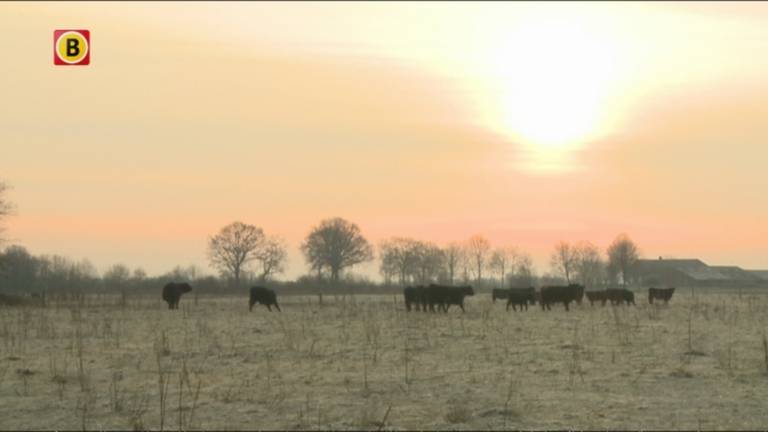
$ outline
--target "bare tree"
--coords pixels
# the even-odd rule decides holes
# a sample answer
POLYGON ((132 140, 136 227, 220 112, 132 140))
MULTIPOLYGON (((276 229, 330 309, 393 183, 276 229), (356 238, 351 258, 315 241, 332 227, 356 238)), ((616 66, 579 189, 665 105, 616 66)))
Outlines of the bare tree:
POLYGON ((445 258, 443 252, 439 247, 432 243, 424 242, 417 242, 415 246, 416 268, 415 281, 421 284, 425 284, 435 280, 443 269, 445 258))
POLYGON ((3 225, 4 219, 8 216, 12 214, 14 208, 12 204, 8 201, 5 195, 9 189, 8 185, 0 181, 0 245, 4 240, 2 234, 5 229, 3 225))
POLYGON ((284 264, 287 258, 287 248, 284 239, 274 236, 266 240, 264 246, 257 254, 256 259, 259 261, 261 269, 259 277, 259 280, 264 281, 268 280, 273 275, 281 273, 285 270, 284 264))
POLYGON ((567 283, 571 284, 571 277, 577 262, 577 250, 567 242, 561 241, 555 246, 555 250, 552 255, 550 260, 551 266, 554 272, 564 277, 567 283))
POLYGON ((416 272, 417 260, 417 241, 409 238, 395 237, 381 242, 379 249, 382 262, 380 271, 384 273, 388 272, 398 277, 398 281, 401 286, 406 285, 416 272))
POLYGON ((533 286, 536 278, 533 267, 533 262, 531 256, 524 252, 517 252, 513 263, 512 270, 508 276, 509 284, 513 287, 526 287, 533 286))
POLYGON ((503 288, 506 274, 506 272, 512 264, 514 260, 515 254, 514 250, 506 248, 497 248, 492 253, 490 257, 489 264, 490 269, 499 273, 499 277, 501 288, 503 288))
POLYGON ((623 233, 618 235, 608 248, 607 253, 609 261, 609 268, 611 272, 616 278, 620 278, 622 285, 626 286, 631 276, 630 271, 639 258, 639 252, 635 243, 631 240, 627 234, 623 233))
POLYGON ((476 278, 478 285, 482 279, 482 271, 486 264, 487 259, 491 246, 488 240, 480 235, 474 235, 467 241, 467 250, 470 258, 476 271, 476 278))
POLYGON ((456 274, 460 265, 465 257, 465 249, 459 244, 455 242, 451 242, 444 250, 445 264, 448 273, 449 283, 453 286, 456 274))
POLYGON ((329 267, 332 281, 338 281, 340 272, 346 268, 373 259, 373 250, 369 243, 361 234, 358 226, 341 218, 334 218, 324 220, 310 232, 301 247, 307 261, 313 269, 321 271, 323 267, 329 267))
POLYGON ((145 270, 139 267, 138 267, 133 271, 132 275, 132 279, 137 282, 139 282, 143 280, 147 277, 145 270))
POLYGON ((265 236, 262 229, 252 225, 242 223, 238 221, 226 226, 216 235, 209 239, 208 251, 210 262, 222 272, 230 274, 235 279, 235 284, 239 285, 245 264, 257 258, 265 243, 265 236))
POLYGON ((125 288, 130 279, 131 274, 129 268, 123 264, 118 263, 113 265, 104 272, 102 278, 108 288, 121 289, 125 288))
POLYGON ((594 245, 587 241, 579 243, 576 247, 576 262, 574 270, 575 276, 584 287, 591 288, 601 285, 605 278, 605 263, 601 258, 599 249, 594 245))

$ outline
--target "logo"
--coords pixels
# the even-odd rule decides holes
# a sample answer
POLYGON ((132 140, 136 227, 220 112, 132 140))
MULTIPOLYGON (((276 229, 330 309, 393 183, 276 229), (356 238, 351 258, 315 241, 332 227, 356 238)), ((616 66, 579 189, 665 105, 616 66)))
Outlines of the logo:
POLYGON ((66 66, 83 65, 88 65, 90 62, 90 32, 87 30, 54 30, 54 64, 66 66))

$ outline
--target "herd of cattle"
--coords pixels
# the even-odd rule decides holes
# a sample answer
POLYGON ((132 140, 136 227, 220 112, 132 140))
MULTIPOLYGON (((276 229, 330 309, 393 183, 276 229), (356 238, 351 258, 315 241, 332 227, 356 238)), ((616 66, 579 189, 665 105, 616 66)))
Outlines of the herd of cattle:
MULTIPOLYGON (((553 304, 562 303, 567 312, 570 305, 573 301, 580 305, 585 294, 591 305, 598 301, 604 306, 609 300, 612 305, 626 304, 635 304, 633 291, 625 289, 609 289, 597 291, 586 291, 582 285, 574 284, 561 286, 545 286, 537 291, 534 287, 502 289, 493 289, 491 295, 494 303, 498 299, 507 299, 506 310, 511 306, 515 310, 527 310, 529 305, 541 304, 542 310, 550 310, 553 304)), ((457 305, 463 310, 464 297, 475 294, 471 286, 457 287, 431 284, 427 286, 406 287, 403 292, 407 311, 414 309, 418 311, 435 311, 436 307, 440 311, 446 312, 451 305, 457 305)), ((668 304, 676 288, 649 288, 649 303, 653 304, 654 299, 661 300, 668 304)))
MULTIPOLYGON (((572 301, 580 305, 585 295, 590 303, 600 302, 604 306, 609 300, 612 305, 626 304, 635 304, 633 291, 625 289, 609 289, 597 291, 586 291, 582 285, 572 284, 560 286, 545 286, 537 291, 534 287, 522 288, 492 289, 492 300, 507 299, 506 310, 511 306, 516 311, 518 307, 527 311, 529 305, 541 304, 542 310, 550 310, 553 304, 562 303, 567 312, 572 301)), ((464 312, 464 298, 475 294, 472 286, 451 286, 432 284, 426 286, 405 287, 403 292, 407 311, 414 309, 418 311, 445 312, 453 305, 457 306, 464 312)), ((273 305, 280 312, 276 294, 273 290, 259 286, 250 287, 249 312, 256 303, 265 305, 270 312, 273 305)), ((183 294, 191 291, 192 287, 187 283, 170 282, 163 287, 162 297, 168 304, 169 309, 178 309, 179 301, 183 294)), ((659 289, 651 287, 648 292, 648 301, 652 304, 655 299, 668 303, 676 288, 659 289)))

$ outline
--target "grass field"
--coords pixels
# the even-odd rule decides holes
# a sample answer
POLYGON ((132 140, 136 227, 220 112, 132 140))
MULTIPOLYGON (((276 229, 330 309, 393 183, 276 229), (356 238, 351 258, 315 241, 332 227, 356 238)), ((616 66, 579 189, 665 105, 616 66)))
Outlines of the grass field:
POLYGON ((249 314, 246 298, 184 296, 179 310, 169 311, 159 297, 87 297, 82 304, 49 302, 48 307, 0 307, 0 429, 283 429, 477 429, 544 428, 631 429, 756 429, 768 426, 768 356, 764 338, 768 316, 768 296, 753 292, 742 295, 680 290, 668 306, 647 305, 645 290, 637 293, 638 307, 578 306, 566 313, 560 305, 545 313, 537 305, 526 312, 504 312, 504 302, 492 303, 487 293, 468 298, 466 314, 452 308, 448 314, 406 313, 401 296, 351 296, 325 299, 323 306, 313 297, 280 297, 282 314, 257 305, 249 314))

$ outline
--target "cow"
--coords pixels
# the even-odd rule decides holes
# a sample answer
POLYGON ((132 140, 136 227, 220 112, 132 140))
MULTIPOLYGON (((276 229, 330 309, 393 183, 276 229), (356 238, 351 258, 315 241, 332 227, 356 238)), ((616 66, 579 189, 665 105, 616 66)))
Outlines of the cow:
POLYGON ((616 305, 625 303, 635 305, 634 298, 634 294, 632 291, 625 289, 606 289, 606 295, 608 299, 612 305, 616 305))
POLYGON ((656 299, 663 300, 667 304, 672 297, 676 288, 674 287, 664 289, 651 287, 649 289, 649 304, 653 304, 653 300, 656 299))
POLYGON ((594 302, 600 301, 602 306, 606 306, 605 305, 608 299, 607 297, 607 293, 604 289, 599 291, 585 291, 586 296, 590 303, 590 306, 594 306, 594 302))
POLYGON ((459 286, 459 287, 430 284, 425 290, 425 298, 426 302, 429 306, 430 311, 434 311, 434 307, 438 305, 438 309, 446 313, 451 305, 458 305, 464 313, 465 310, 463 305, 464 301, 464 297, 474 295, 474 289, 470 286, 459 286))
POLYGON ((0 305, 5 306, 23 306, 27 305, 27 300, 23 297, 18 295, 8 294, 0 294, 0 305))
POLYGON ((425 288, 424 286, 418 286, 414 287, 411 286, 404 288, 403 292, 406 308, 406 310, 410 312, 414 304, 416 311, 422 310, 426 311, 425 288))
POLYGON ((582 301, 584 296, 585 289, 584 286, 577 284, 570 284, 575 286, 576 288, 576 296, 575 300, 578 305, 582 305, 582 301))
POLYGON ((192 291, 192 287, 186 282, 182 283, 170 282, 164 286, 162 292, 162 296, 163 300, 167 302, 169 309, 178 309, 179 302, 182 294, 192 291))
POLYGON ((277 297, 273 290, 264 287, 258 286, 254 286, 250 288, 249 307, 249 312, 252 311, 254 304, 258 303, 266 306, 271 313, 271 306, 275 306, 280 313, 281 311, 276 299, 277 297))
POLYGON ((583 294, 583 286, 576 284, 571 284, 566 286, 546 286, 541 288, 540 293, 541 298, 540 302, 543 310, 551 310, 551 304, 562 302, 566 311, 569 311, 569 304, 574 301, 578 301, 579 296, 583 294))
POLYGON ((464 298, 467 296, 474 296, 474 289, 470 286, 460 286, 456 287, 447 287, 449 289, 445 298, 445 311, 447 312, 448 308, 452 305, 456 305, 460 307, 463 313, 465 312, 464 305, 464 298))
POLYGON ((510 303, 516 312, 516 306, 520 306, 520 310, 528 310, 528 304, 536 304, 536 292, 534 287, 530 287, 528 288, 513 288, 508 290, 506 309, 508 312, 510 303))
POLYGON ((507 289, 492 289, 492 299, 493 303, 495 303, 497 299, 507 299, 508 297, 509 290, 507 289))

